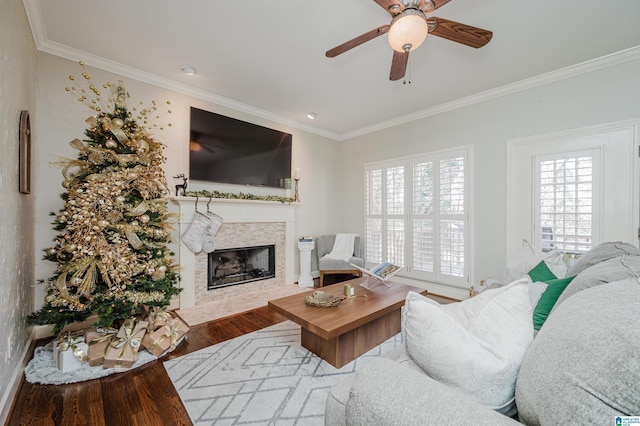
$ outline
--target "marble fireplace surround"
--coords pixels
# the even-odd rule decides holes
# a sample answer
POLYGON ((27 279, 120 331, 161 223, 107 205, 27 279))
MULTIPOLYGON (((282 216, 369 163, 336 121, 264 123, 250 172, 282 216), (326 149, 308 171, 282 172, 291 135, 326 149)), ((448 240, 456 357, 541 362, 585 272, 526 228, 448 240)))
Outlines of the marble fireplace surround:
MULTIPOLYGON (((294 284, 295 227, 295 203, 285 204, 279 202, 250 200, 218 199, 198 198, 197 203, 198 211, 205 213, 209 202, 209 210, 223 217, 223 223, 215 239, 215 250, 221 249, 276 244, 276 277, 274 278, 211 290, 207 290, 207 270, 208 254, 203 252, 194 253, 180 241, 175 256, 180 266, 180 287, 183 289, 179 295, 179 309, 183 309, 236 297, 283 286, 290 286, 294 284)), ((172 199, 179 215, 177 235, 182 235, 189 225, 196 211, 196 197, 172 197, 172 199)))

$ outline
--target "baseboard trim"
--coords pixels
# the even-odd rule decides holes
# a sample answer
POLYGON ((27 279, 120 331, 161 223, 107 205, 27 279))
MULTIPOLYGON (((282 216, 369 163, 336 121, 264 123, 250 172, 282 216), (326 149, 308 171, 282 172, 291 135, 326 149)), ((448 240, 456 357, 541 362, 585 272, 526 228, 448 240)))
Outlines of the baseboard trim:
POLYGON ((6 424, 14 404, 17 393, 22 382, 24 368, 25 368, 29 361, 35 345, 35 341, 33 338, 33 331, 31 336, 27 342, 21 356, 20 362, 14 371, 8 386, 2 397, 0 404, 2 407, 2 411, 0 414, 0 424, 6 424))
POLYGON ((48 338, 53 336, 53 325, 38 325, 32 326, 31 333, 31 338, 34 342, 40 339, 48 338))

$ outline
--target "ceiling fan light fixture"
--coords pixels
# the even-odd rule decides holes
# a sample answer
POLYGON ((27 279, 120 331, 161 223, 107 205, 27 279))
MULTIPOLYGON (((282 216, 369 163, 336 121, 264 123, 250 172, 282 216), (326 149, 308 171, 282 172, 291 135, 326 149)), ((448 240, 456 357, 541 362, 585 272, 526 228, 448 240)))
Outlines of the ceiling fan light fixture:
POLYGON ((425 14, 420 10, 412 8, 407 8, 394 18, 391 24, 388 34, 388 40, 389 44, 395 51, 402 52, 412 51, 421 45, 424 41, 428 33, 428 26, 425 14))

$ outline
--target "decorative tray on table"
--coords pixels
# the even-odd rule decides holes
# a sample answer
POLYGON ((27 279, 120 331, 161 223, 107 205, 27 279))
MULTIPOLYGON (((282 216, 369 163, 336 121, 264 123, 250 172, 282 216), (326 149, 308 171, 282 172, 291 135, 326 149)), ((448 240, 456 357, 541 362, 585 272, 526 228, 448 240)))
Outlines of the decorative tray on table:
POLYGON ((314 291, 311 296, 305 296, 305 303, 310 306, 317 307, 331 307, 336 306, 342 302, 346 297, 342 296, 337 296, 321 291, 314 291))

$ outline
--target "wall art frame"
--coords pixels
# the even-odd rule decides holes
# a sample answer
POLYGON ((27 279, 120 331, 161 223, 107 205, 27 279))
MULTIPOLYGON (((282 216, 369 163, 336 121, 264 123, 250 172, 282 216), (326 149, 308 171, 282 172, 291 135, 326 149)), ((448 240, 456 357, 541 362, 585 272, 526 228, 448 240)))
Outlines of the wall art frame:
POLYGON ((21 193, 28 194, 31 192, 31 130, 29 112, 26 110, 22 110, 20 114, 19 131, 19 190, 21 193))

